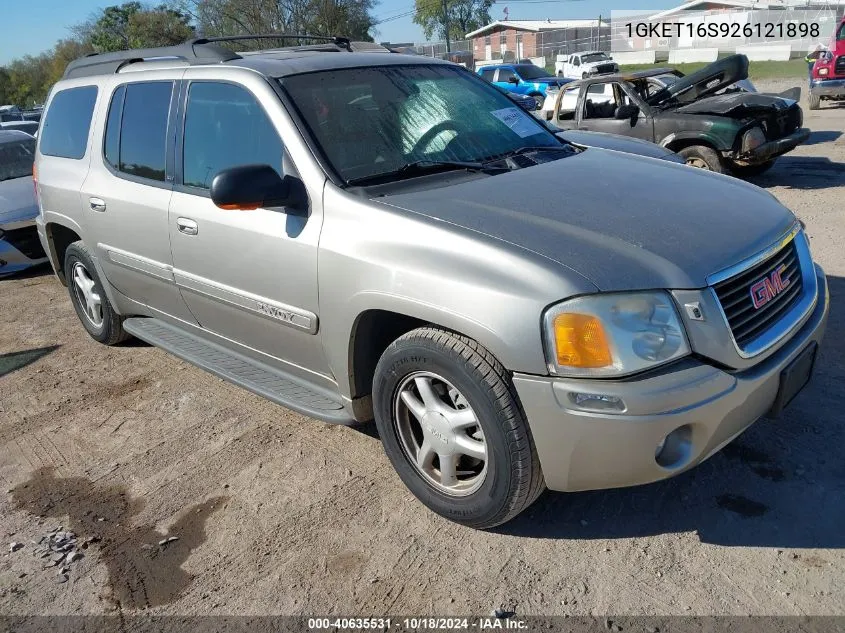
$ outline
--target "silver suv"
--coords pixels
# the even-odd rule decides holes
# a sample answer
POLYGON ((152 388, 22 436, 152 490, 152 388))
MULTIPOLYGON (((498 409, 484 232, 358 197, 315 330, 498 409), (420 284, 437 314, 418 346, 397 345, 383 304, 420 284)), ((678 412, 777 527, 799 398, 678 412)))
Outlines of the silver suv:
POLYGON ((808 381, 828 314, 828 285, 793 214, 765 191, 741 181, 661 160, 566 142, 483 80, 455 64, 414 56, 357 51, 344 39, 319 44, 238 55, 215 41, 199 40, 174 48, 90 56, 72 63, 50 95, 37 151, 40 237, 86 331, 99 342, 113 346, 131 334, 286 407, 327 422, 349 425, 374 419, 386 452, 403 482, 427 507, 454 521, 482 529, 504 523, 532 503, 543 490, 574 491, 642 484, 678 474, 707 459, 764 414, 777 414, 808 381))

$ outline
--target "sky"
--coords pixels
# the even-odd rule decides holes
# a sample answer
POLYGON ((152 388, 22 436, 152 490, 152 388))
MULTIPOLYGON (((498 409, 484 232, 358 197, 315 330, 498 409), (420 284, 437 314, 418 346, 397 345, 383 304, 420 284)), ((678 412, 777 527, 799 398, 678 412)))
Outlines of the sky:
MULTIPOLYGON (((0 12, 0 65, 27 54, 37 54, 51 48, 57 40, 70 36, 69 27, 84 21, 106 5, 119 4, 124 0, 2 0, 3 8, 0 12)), ((503 18, 503 8, 508 7, 510 19, 563 19, 609 17, 611 10, 626 10, 637 9, 660 10, 680 4, 679 0, 553 0, 497 0, 490 11, 494 20, 503 18)), ((380 0, 373 11, 377 21, 385 21, 377 26, 377 41, 406 42, 422 42, 424 38, 421 29, 413 23, 411 15, 406 15, 414 6, 413 0, 380 0)))

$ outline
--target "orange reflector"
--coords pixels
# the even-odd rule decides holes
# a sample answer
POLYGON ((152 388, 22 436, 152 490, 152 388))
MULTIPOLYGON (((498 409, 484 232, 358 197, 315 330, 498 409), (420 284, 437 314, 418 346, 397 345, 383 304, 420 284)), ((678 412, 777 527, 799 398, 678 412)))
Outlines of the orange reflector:
POLYGON ((556 348, 556 356, 558 365, 585 368, 598 368, 610 366, 613 362, 612 356, 606 335, 600 320, 592 315, 573 313, 563 313, 554 318, 554 328, 556 348))
POLYGON ((237 204, 226 204, 218 205, 220 209, 227 210, 256 210, 261 208, 261 203, 241 203, 237 204))

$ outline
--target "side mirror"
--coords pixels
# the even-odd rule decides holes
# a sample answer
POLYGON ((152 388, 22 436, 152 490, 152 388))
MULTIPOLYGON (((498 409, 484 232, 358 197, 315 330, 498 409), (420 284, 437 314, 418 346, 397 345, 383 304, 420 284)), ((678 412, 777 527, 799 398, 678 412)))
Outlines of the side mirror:
POLYGON ((271 207, 284 207, 301 213, 307 210, 305 190, 300 180, 290 176, 281 177, 275 169, 266 165, 245 165, 222 170, 213 179, 210 190, 211 199, 217 207, 226 210, 252 210, 271 207))
POLYGON ((508 82, 514 84, 519 84, 519 78, 515 76, 511 76, 510 78, 509 76, 508 82))
POLYGON ((628 104, 617 107, 615 114, 615 118, 620 120, 631 119, 635 118, 639 114, 639 110, 638 106, 632 104, 628 104))

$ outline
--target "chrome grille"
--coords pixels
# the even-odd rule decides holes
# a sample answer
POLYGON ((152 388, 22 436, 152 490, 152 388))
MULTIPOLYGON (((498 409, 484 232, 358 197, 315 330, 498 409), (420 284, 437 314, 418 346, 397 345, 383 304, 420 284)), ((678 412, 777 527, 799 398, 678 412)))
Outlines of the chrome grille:
POLYGON ((845 74, 845 55, 840 55, 837 59, 835 65, 835 71, 834 71, 836 75, 841 75, 845 74))
POLYGON ((736 342, 739 347, 743 349, 777 323, 782 316, 801 299, 803 286, 801 270, 794 239, 780 250, 768 258, 746 270, 713 286, 736 342), (781 278, 788 281, 786 287, 759 308, 755 308, 751 292, 752 287, 763 279, 770 278, 773 272, 784 266, 781 278))

